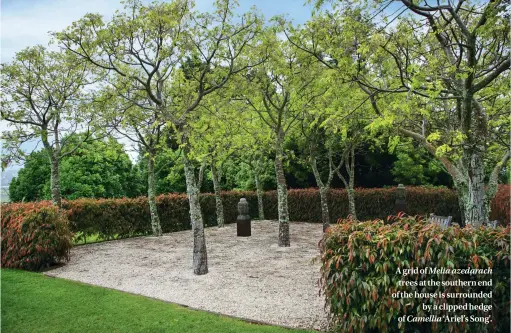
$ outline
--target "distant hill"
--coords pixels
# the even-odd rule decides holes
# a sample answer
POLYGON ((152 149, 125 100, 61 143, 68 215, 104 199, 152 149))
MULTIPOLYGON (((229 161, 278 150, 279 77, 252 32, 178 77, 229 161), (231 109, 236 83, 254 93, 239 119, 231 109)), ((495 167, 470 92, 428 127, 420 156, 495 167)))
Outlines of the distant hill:
POLYGON ((10 202, 9 194, 8 189, 9 191, 9 187, 7 186, 3 186, 1 187, 0 188, 0 202, 2 203, 6 202, 10 202))

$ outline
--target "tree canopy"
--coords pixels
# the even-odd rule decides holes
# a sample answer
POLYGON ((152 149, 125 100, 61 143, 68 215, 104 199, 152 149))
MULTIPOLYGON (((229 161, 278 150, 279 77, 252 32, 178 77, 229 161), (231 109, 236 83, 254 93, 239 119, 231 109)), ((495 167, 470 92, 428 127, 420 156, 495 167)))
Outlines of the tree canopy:
MULTIPOLYGON (((137 171, 133 166, 129 157, 125 151, 123 145, 109 137, 101 140, 96 140, 84 143, 71 154, 62 159, 60 168, 61 172, 61 190, 63 199, 73 199, 85 197, 94 198, 106 198, 135 197, 143 194, 137 171)), ((45 151, 41 150, 32 153, 27 157, 24 166, 10 184, 9 193, 11 201, 31 201, 47 199, 51 198, 50 179, 50 161, 45 151)), ((77 142, 84 139, 81 134, 65 139, 77 142)))

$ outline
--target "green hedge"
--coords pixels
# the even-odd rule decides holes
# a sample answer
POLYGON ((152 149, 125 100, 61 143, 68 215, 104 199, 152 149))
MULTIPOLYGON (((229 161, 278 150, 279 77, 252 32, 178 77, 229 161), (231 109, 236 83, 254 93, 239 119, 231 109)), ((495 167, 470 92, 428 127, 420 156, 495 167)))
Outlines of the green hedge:
POLYGON ((41 202, 37 203, 16 204, 2 205, 1 231, 2 233, 1 248, 1 259, 2 267, 17 268, 28 270, 38 270, 45 267, 62 260, 68 260, 69 251, 72 245, 71 241, 72 235, 69 229, 67 216, 65 212, 56 208, 48 202, 41 202))
POLYGON ((493 229, 452 227, 442 230, 436 225, 405 216, 390 224, 380 220, 361 222, 342 220, 328 230, 322 246, 320 283, 327 305, 331 312, 332 323, 336 332, 509 332, 510 319, 509 304, 510 296, 509 227, 493 229), (434 311, 438 316, 455 314, 479 317, 491 316, 488 324, 469 322, 443 322, 435 323, 399 322, 398 318, 405 316, 409 321, 413 317, 426 317, 430 314, 422 310, 422 304, 439 305, 445 303, 452 305, 462 305, 466 303, 492 305, 493 309, 489 313, 475 310, 454 312, 434 311), (493 275, 436 274, 403 276, 396 269, 423 268, 427 267, 450 268, 493 268, 493 275), (492 280, 492 286, 442 287, 398 286, 398 280, 406 280, 412 282, 431 279, 438 281, 456 280, 469 281, 492 280), (440 293, 492 292, 492 298, 469 299, 465 298, 404 298, 399 295, 392 296, 396 291, 440 293))

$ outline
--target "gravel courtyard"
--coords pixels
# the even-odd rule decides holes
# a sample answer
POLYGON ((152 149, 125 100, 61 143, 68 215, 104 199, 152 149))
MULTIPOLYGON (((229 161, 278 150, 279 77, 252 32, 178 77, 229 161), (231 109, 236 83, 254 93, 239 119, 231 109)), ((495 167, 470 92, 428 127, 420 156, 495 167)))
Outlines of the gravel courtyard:
POLYGON ((318 295, 319 264, 311 262, 319 253, 317 244, 323 234, 321 224, 290 223, 291 248, 277 247, 278 223, 273 221, 252 221, 252 237, 236 237, 236 223, 220 228, 214 227, 206 229, 209 273, 202 276, 194 275, 192 269, 192 231, 173 232, 160 237, 142 237, 78 246, 71 249, 71 259, 66 265, 49 271, 44 274, 143 295, 196 308, 248 319, 292 327, 322 329, 326 328, 326 316, 323 298, 318 295))

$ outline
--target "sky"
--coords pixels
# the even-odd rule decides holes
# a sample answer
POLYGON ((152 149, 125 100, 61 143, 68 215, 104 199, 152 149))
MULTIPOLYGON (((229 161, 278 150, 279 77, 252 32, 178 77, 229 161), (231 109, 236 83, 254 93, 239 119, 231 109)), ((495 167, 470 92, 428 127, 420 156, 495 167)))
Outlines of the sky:
MULTIPOLYGON (((116 10, 120 10, 124 7, 119 0, 1 0, 0 22, 0 46, 1 50, 0 59, 2 63, 9 62, 16 53, 27 47, 39 44, 47 46, 51 39, 49 32, 62 30, 90 12, 102 14, 106 18, 110 18, 116 10)), ((239 0, 238 12, 242 13, 248 11, 252 6, 256 6, 264 15, 268 19, 276 15, 285 15, 296 24, 304 23, 311 16, 311 5, 305 5, 305 0, 239 0)), ((200 11, 207 11, 213 8, 214 0, 195 0, 196 9, 200 11)), ((30 152, 37 146, 37 142, 25 143, 24 150, 30 152)), ((6 123, 0 120, 0 131, 4 131, 7 127, 6 123)), ((19 169, 21 165, 12 165, 6 170, 19 169)))
MULTIPOLYGON (((119 0, 2 0, 1 5, 1 62, 9 61, 16 53, 24 48, 38 44, 47 45, 50 40, 48 32, 62 30, 89 12, 99 13, 107 17, 111 16, 115 11, 124 8, 119 0)), ((310 5, 304 6, 305 0, 239 0, 239 12, 246 12, 254 5, 268 18, 276 15, 285 14, 296 23, 303 23, 310 17, 311 9, 310 5)), ((212 8, 214 0, 196 0, 196 8, 202 12, 212 8)))

